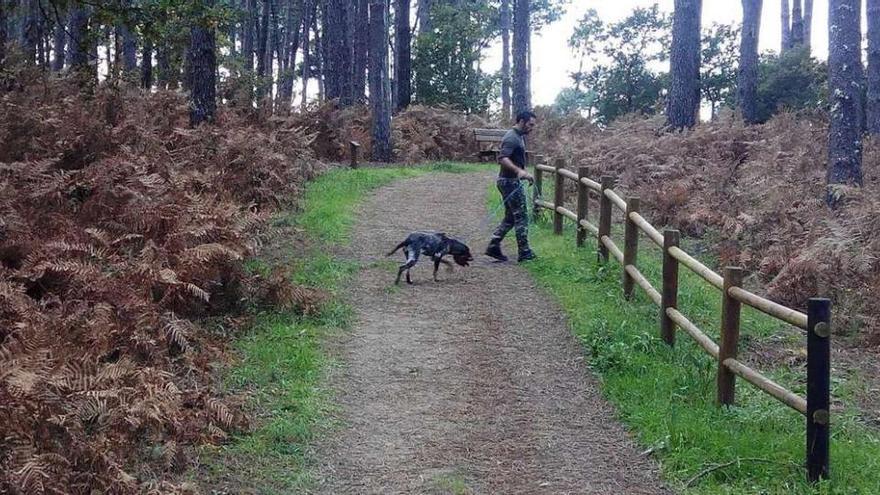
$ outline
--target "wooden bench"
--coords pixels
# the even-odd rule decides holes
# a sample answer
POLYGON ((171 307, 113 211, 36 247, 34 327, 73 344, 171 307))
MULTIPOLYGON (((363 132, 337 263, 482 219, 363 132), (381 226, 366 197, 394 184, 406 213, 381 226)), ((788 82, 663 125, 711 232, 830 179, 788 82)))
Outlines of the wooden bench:
POLYGON ((484 129, 474 128, 474 137, 479 149, 477 156, 479 162, 488 161, 485 159, 490 159, 494 162, 497 161, 498 154, 500 151, 500 144, 504 136, 509 131, 505 129, 484 129))
MULTIPOLYGON (((480 150, 477 154, 478 162, 488 161, 485 159, 491 159, 492 164, 497 162, 500 151, 500 145, 504 136, 508 131, 508 129, 482 129, 474 128, 474 136, 480 150)), ((531 151, 526 151, 526 160, 528 164, 532 164, 533 158, 539 155, 531 151)))

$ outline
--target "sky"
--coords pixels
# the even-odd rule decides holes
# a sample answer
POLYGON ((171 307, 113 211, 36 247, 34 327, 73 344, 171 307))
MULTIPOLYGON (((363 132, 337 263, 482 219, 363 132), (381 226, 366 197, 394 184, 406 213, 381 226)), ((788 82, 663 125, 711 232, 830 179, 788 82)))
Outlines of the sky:
MULTIPOLYGON (((577 22, 589 8, 595 9, 605 24, 624 19, 635 7, 649 7, 657 2, 663 11, 672 12, 675 0, 572 0, 564 17, 558 22, 544 29, 542 33, 532 36, 533 50, 532 98, 535 105, 550 105, 560 90, 570 85, 569 73, 577 68, 577 63, 566 43, 577 22)), ((773 50, 778 52, 781 41, 781 0, 764 0, 759 42, 761 51, 773 50)), ((705 28, 713 23, 740 24, 742 20, 741 0, 703 0, 702 24, 705 28)), ((827 58, 828 48, 828 0, 814 0, 812 43, 814 56, 823 59, 827 58)), ((484 68, 489 71, 501 70, 501 50, 499 42, 487 57, 484 68)), ((863 12, 863 25, 865 17, 863 12)))

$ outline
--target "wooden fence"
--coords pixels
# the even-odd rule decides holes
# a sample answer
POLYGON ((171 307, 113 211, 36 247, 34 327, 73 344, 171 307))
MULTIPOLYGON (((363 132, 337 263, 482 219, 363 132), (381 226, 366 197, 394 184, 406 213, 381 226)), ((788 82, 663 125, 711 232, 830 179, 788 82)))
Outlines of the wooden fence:
POLYGON ((659 333, 667 344, 674 345, 677 327, 683 330, 709 355, 717 361, 717 404, 721 406, 734 404, 736 377, 743 379, 806 417, 806 465, 808 478, 812 483, 828 476, 829 463, 830 383, 830 300, 822 298, 809 299, 807 315, 759 296, 742 288, 743 270, 738 267, 726 267, 721 276, 680 248, 679 231, 668 229, 661 233, 640 214, 640 202, 638 197, 623 198, 614 191, 615 179, 604 175, 599 182, 587 178, 587 168, 579 168, 577 174, 565 168, 565 161, 558 160, 551 166, 537 164, 535 176, 535 215, 541 207, 554 212, 554 234, 562 235, 564 219, 572 220, 578 227, 576 242, 578 247, 583 245, 588 232, 597 237, 599 261, 606 263, 611 255, 622 265, 623 296, 631 299, 635 285, 644 290, 650 300, 659 307, 659 333), (803 398, 776 383, 737 359, 742 304, 748 305, 773 317, 807 331, 807 397, 803 398), (685 316, 678 306, 678 279, 681 265, 690 270, 722 293, 720 344, 715 342, 685 316), (663 251, 662 286, 658 291, 639 270, 637 262, 640 232, 663 251), (612 214, 614 207, 624 214, 623 251, 612 239, 612 214), (576 212, 565 207, 564 192, 566 180, 574 182, 577 187, 576 212), (555 177, 554 202, 545 201, 541 194, 545 172, 555 177), (598 225, 590 222, 589 199, 591 195, 597 196, 599 204, 598 225))

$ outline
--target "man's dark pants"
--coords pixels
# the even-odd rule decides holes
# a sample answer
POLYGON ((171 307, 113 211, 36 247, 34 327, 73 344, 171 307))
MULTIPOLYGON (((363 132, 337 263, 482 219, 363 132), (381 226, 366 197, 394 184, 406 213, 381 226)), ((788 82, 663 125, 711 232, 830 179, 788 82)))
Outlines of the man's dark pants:
POLYGON ((528 240, 528 220, 525 190, 519 179, 507 178, 497 178, 497 188, 501 194, 505 209, 505 217, 495 231, 489 245, 499 245, 507 233, 514 227, 517 240, 519 254, 522 255, 530 252, 528 240))

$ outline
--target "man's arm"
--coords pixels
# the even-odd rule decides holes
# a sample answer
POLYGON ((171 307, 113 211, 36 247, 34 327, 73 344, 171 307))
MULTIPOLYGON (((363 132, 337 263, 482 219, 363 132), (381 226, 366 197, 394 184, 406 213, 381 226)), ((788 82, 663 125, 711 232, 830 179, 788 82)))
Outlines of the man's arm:
POLYGON ((520 168, 514 164, 510 158, 505 156, 499 158, 499 162, 501 166, 517 176, 518 179, 523 179, 533 181, 533 176, 525 170, 520 168))
POLYGON ((523 169, 520 169, 510 158, 520 143, 515 140, 508 138, 506 138, 502 141, 499 153, 498 161, 502 168, 513 174, 518 178, 532 181, 533 177, 523 169))

